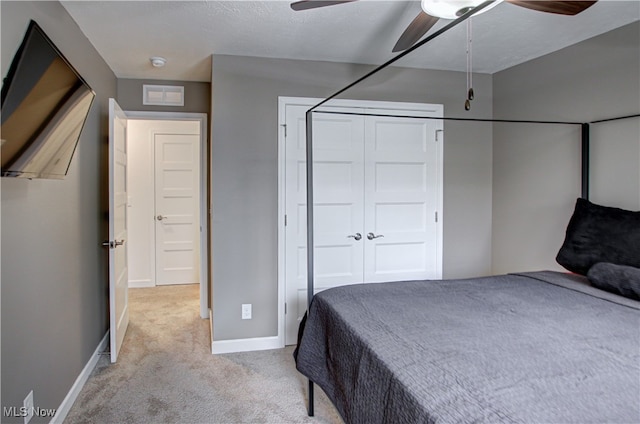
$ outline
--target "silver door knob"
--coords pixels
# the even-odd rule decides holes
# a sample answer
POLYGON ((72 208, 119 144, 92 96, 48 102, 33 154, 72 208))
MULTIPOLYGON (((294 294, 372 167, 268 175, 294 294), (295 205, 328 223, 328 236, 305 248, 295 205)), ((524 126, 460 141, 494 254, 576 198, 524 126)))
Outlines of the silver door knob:
POLYGON ((357 241, 358 241, 362 239, 362 235, 359 233, 354 234, 356 235, 350 235, 346 237, 349 238, 353 238, 357 241))
POLYGON ((372 240, 378 238, 384 237, 384 235, 375 235, 375 234, 371 232, 367 234, 367 236, 368 240, 372 240))
POLYGON ((114 249, 119 246, 123 245, 125 242, 125 240, 116 240, 114 241, 104 241, 102 242, 102 246, 108 247, 112 249, 114 249))
POLYGON ((161 216, 163 215, 159 215, 155 218, 159 221, 161 221, 166 217, 161 216))

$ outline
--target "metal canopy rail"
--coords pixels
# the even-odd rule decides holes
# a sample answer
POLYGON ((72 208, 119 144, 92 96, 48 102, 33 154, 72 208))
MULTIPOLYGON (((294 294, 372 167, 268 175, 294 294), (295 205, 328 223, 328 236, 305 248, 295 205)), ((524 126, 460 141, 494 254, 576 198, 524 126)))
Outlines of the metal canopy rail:
POLYGON ((635 115, 630 115, 618 117, 603 119, 589 122, 592 124, 604 123, 619 120, 627 119, 632 118, 636 118, 640 117, 640 114, 633 114, 635 115))
POLYGON ((495 2, 495 0, 489 0, 472 9, 458 18, 411 47, 384 63, 350 84, 341 89, 309 109, 306 113, 309 113, 356 85, 389 66, 428 42, 446 32, 452 28, 465 21, 489 6, 495 2))
MULTIPOLYGON (((479 118, 437 117, 350 112, 322 111, 317 109, 346 91, 377 73, 437 37, 470 18, 477 13, 493 4, 496 0, 489 0, 479 5, 414 45, 323 100, 306 111, 305 117, 306 125, 306 174, 307 260, 307 314, 314 295, 314 236, 313 225, 314 221, 313 194, 313 113, 368 116, 456 121, 498 123, 539 124, 556 125, 573 125, 581 127, 581 197, 585 199, 589 198, 589 178, 590 124, 596 124, 625 119, 640 117, 640 114, 629 115, 586 122, 531 120, 518 120, 479 118)), ((314 416, 314 384, 309 378, 308 383, 308 416, 314 416)))
POLYGON ((513 120, 501 119, 479 118, 444 117, 420 116, 387 114, 383 114, 360 112, 323 111, 314 110, 313 113, 322 114, 354 115, 363 116, 389 117, 394 118, 426 119, 431 120, 442 120, 457 121, 478 122, 501 123, 528 123, 541 124, 564 125, 582 125, 582 122, 549 121, 537 120, 513 120))

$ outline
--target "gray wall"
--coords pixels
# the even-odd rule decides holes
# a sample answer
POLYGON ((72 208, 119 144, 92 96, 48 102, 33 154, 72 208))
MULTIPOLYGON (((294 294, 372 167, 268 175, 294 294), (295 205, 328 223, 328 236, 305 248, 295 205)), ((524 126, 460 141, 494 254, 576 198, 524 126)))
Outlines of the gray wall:
POLYGON ((151 80, 125 79, 119 78, 117 81, 117 100, 122 109, 128 111, 180 112, 189 113, 209 113, 211 105, 211 84, 207 82, 173 81, 174 80, 151 80), (143 93, 143 84, 162 85, 171 85, 184 86, 185 94, 185 103, 184 107, 143 105, 142 101, 143 93))
MULTIPOLYGON (((1 1, 0 5, 2 77, 6 76, 11 61, 21 41, 30 19, 35 19, 97 93, 66 180, 32 180, 2 179, 1 256, 2 304, 1 314, 2 328, 1 368, 2 374, 2 407, 20 406, 30 390, 34 391, 35 407, 58 408, 107 330, 107 281, 106 252, 100 245, 106 234, 103 218, 103 198, 105 185, 103 148, 107 132, 107 98, 116 96, 116 78, 59 2, 15 2, 1 1)), ((22 418, 13 420, 3 416, 2 422, 23 422, 22 418)), ((30 422, 46 422, 50 420, 35 418, 30 422)))
MULTIPOLYGON (((333 63, 255 58, 214 55, 212 83, 212 194, 213 212, 212 227, 214 340, 275 336, 277 332, 277 174, 278 96, 326 97, 356 79, 371 68, 364 66, 333 63), (240 312, 242 303, 253 303, 253 319, 242 321, 240 312)), ((489 274, 491 269, 491 248, 492 128, 490 124, 466 124, 445 122, 444 165, 444 277, 453 277, 489 274)), ((340 98, 431 103, 444 104, 445 115, 490 118, 492 114, 492 81, 489 75, 474 75, 476 98, 471 112, 464 112, 463 105, 466 93, 464 73, 395 68, 385 70, 340 98)))
MULTIPOLYGON (((576 200, 580 195, 580 128, 566 126, 556 127, 536 125, 494 124, 493 191, 493 272, 498 273, 518 270, 561 269, 555 262, 555 256, 564 239, 564 232, 576 200)), ((585 122, 606 118, 640 113, 640 22, 632 24, 493 75, 495 118, 554 120, 585 122)), ((638 210, 640 206, 640 125, 638 117, 633 119, 592 126, 592 183, 591 198, 593 202, 638 210)))

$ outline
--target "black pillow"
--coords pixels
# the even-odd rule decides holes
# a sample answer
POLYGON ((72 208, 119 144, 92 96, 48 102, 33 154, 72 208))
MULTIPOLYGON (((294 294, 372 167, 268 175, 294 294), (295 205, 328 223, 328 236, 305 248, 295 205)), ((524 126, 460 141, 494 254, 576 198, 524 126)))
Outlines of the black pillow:
POLYGON ((640 300, 640 269, 633 267, 608 263, 598 263, 591 267, 587 274, 587 277, 593 286, 604 290, 622 295, 629 298, 640 300))
POLYGON ((634 212, 616 208, 597 205, 592 203, 585 199, 579 198, 576 203, 574 212, 569 222, 564 242, 556 258, 557 262, 568 270, 585 276, 590 269, 595 263, 604 262, 640 268, 640 212, 634 212))

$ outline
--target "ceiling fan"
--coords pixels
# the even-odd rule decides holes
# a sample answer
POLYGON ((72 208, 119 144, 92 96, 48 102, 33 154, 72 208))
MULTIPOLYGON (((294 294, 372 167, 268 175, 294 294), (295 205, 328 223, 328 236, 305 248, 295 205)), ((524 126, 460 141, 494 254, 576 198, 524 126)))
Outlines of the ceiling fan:
MULTIPOLYGON (((422 9, 401 35, 392 51, 397 52, 405 50, 411 47, 435 25, 439 19, 455 19, 463 15, 485 1, 483 0, 421 0, 422 9)), ((530 0, 497 0, 491 5, 482 10, 478 14, 490 9, 503 1, 532 10, 563 15, 576 15, 593 5, 597 1, 552 1, 530 0)), ((353 2, 358 0, 301 0, 291 3, 291 8, 295 11, 299 11, 336 5, 353 2)))

